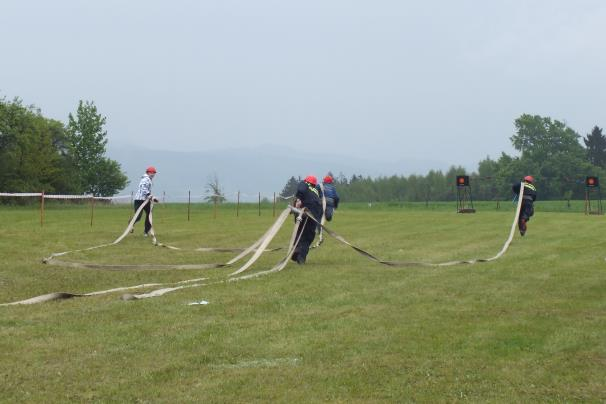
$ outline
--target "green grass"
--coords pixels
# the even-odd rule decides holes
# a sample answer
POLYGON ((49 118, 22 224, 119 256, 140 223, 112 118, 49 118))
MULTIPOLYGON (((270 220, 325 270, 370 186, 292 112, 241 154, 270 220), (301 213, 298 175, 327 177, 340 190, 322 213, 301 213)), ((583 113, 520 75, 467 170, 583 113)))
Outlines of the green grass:
MULTIPOLYGON (((500 402, 602 402, 606 400, 606 277, 604 216, 584 216, 582 202, 573 202, 569 213, 565 202, 540 202, 525 238, 516 237, 507 254, 496 262, 440 268, 392 268, 375 264, 332 239, 310 253, 306 266, 289 265, 283 272, 252 280, 182 290, 157 298, 126 302, 119 299, 120 293, 27 306, 0 307, 0 402, 128 401, 163 402, 500 402), (198 300, 210 301, 206 306, 187 306, 198 300)), ((125 206, 97 206, 91 228, 89 206, 49 205, 42 229, 36 207, 0 207, 0 303, 58 291, 85 292, 152 282, 171 282, 205 276, 213 280, 223 279, 230 270, 118 272, 46 266, 39 261, 50 253, 92 246, 114 240, 124 228, 131 210, 125 206)), ((477 202, 478 213, 471 215, 454 214, 454 204, 372 204, 342 205, 330 227, 355 244, 386 260, 442 261, 494 256, 507 238, 514 206, 510 203, 477 202)), ((234 205, 222 206, 215 217, 211 206, 194 205, 188 223, 186 205, 158 205, 154 212, 159 241, 181 247, 247 247, 273 223, 271 205, 265 205, 259 217, 256 205, 244 205, 236 218, 234 205)), ((142 223, 121 245, 64 256, 65 261, 116 263, 196 263, 228 261, 234 254, 175 251, 151 246, 141 235, 142 223)), ((267 269, 283 257, 283 251, 264 254, 252 271, 267 269)), ((271 245, 282 246, 288 241, 291 220, 271 245)))

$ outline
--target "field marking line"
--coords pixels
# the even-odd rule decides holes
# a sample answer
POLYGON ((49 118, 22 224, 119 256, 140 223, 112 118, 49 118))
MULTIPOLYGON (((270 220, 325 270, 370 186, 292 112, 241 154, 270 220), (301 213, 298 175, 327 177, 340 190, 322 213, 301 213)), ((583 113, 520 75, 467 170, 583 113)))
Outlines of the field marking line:
POLYGON ((236 363, 226 363, 222 364, 210 365, 208 366, 214 369, 233 369, 252 368, 263 367, 292 366, 298 366, 302 362, 302 358, 291 358, 288 357, 284 358, 278 358, 270 359, 264 358, 245 361, 241 361, 236 363))

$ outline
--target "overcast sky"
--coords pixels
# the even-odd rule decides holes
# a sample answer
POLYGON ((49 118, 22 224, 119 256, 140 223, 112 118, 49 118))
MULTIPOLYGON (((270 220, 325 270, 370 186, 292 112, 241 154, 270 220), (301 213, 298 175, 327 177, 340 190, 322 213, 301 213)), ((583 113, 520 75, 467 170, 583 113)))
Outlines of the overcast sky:
POLYGON ((415 157, 465 164, 512 150, 509 139, 514 130, 513 122, 521 113, 539 114, 562 120, 583 136, 595 125, 606 126, 606 1, 598 0, 493 0, 358 1, 354 0, 223 0, 211 1, 95 0, 3 0, 0 5, 0 96, 22 98, 25 104, 35 104, 45 115, 65 122, 80 100, 93 100, 106 118, 110 143, 137 144, 164 150, 206 150, 267 144, 322 148, 343 155, 397 160, 415 157))

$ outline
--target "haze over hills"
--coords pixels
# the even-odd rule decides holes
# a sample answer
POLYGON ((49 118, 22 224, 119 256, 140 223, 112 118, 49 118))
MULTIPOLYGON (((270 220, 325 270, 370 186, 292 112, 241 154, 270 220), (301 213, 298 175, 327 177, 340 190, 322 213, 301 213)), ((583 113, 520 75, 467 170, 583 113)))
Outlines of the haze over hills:
MULTIPOLYGON (((341 172, 348 178, 355 174, 374 177, 379 176, 425 174, 432 169, 446 170, 453 164, 421 158, 408 158, 397 161, 382 160, 378 157, 366 159, 355 158, 322 152, 314 153, 293 148, 271 145, 264 145, 253 148, 235 148, 206 151, 195 151, 187 152, 154 150, 136 146, 116 144, 109 142, 107 156, 119 162, 131 182, 122 193, 129 193, 135 190, 142 174, 147 166, 154 165, 158 171, 153 188, 155 195, 161 196, 165 193, 167 202, 187 201, 188 190, 192 191, 192 201, 199 201, 207 195, 206 184, 216 174, 226 197, 229 201, 234 201, 239 190, 241 201, 257 201, 259 191, 262 197, 272 199, 274 191, 279 194, 290 177, 303 177, 309 174, 314 174, 320 177, 331 171, 337 176, 341 172)), ((467 163, 466 167, 473 169, 473 165, 467 163)))

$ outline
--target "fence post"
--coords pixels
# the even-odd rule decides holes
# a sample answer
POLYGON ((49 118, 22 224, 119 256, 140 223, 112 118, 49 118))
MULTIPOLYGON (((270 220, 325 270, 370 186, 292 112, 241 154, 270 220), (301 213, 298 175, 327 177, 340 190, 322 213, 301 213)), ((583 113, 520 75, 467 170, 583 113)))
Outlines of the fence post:
POLYGON ((164 204, 166 200, 165 195, 165 191, 163 191, 163 196, 162 201, 164 204))
POLYGON ((40 200, 40 224, 42 228, 44 224, 44 204, 45 194, 44 189, 41 193, 40 200))
POLYGON ((240 197, 240 191, 238 191, 237 194, 237 201, 236 212, 236 216, 239 217, 239 213, 240 197))
POLYGON ((188 223, 190 220, 190 215, 191 197, 191 190, 188 190, 188 204, 187 217, 188 223))
MULTIPOLYGON (((134 192, 132 190, 131 192, 130 205, 130 209, 133 209, 134 196, 134 192)), ((133 216, 129 213, 129 221, 130 223, 130 219, 131 220, 133 216)), ((129 210, 129 212, 132 212, 132 210, 129 210)))
POLYGON ((273 196, 273 210, 272 217, 275 217, 276 203, 276 195, 274 191, 273 196))
POLYGON ((259 191, 258 196, 258 216, 261 216, 261 194, 259 191))
POLYGON ((212 197, 214 198, 214 213, 213 215, 215 220, 217 217, 217 201, 218 197, 216 196, 212 197))
POLYGON ((92 228, 93 224, 94 210, 95 204, 95 200, 94 196, 91 196, 91 210, 90 225, 92 228))

